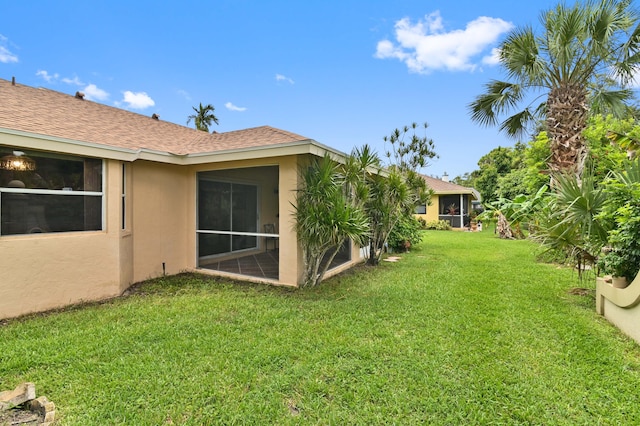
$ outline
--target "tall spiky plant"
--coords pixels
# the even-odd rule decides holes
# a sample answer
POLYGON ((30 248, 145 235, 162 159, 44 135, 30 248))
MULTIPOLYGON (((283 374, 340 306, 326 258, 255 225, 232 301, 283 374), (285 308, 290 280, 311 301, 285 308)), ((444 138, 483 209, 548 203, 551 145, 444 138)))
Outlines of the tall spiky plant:
POLYGON ((350 240, 359 245, 364 245, 368 236, 369 223, 363 210, 347 188, 344 170, 326 154, 322 159, 315 159, 300 171, 303 184, 296 194, 295 215, 297 236, 303 251, 304 269, 302 286, 316 286, 323 278, 329 266, 346 240, 350 240))

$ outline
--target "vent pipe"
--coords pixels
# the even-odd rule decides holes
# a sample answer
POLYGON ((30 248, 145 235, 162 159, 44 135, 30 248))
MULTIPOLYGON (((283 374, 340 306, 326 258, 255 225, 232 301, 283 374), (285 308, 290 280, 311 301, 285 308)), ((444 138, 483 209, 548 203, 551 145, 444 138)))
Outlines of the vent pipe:
POLYGON ((15 76, 12 76, 12 86, 15 86, 16 84, 15 76))

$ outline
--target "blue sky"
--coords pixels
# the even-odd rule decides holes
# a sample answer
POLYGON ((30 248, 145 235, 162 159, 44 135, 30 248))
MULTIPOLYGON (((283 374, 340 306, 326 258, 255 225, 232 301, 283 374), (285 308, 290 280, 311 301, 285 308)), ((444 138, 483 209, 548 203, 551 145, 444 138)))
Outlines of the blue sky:
POLYGON ((483 89, 483 84, 494 78, 505 78, 492 60, 492 51, 513 26, 538 25, 540 12, 558 3, 554 0, 519 1, 415 0, 363 1, 292 0, 146 1, 58 1, 34 0, 3 2, 0 17, 0 77, 32 86, 40 86, 71 94, 82 90, 92 100, 146 115, 159 114, 160 119, 184 125, 198 102, 214 104, 220 124, 214 130, 221 132, 268 125, 297 133, 347 153, 365 143, 374 147, 381 155, 384 151, 383 137, 399 127, 415 122, 428 122, 427 136, 433 139, 440 157, 421 172, 438 176, 446 172, 452 177, 474 170, 480 157, 497 146, 511 146, 516 142, 501 135, 496 128, 483 128, 471 121, 466 107, 483 89))

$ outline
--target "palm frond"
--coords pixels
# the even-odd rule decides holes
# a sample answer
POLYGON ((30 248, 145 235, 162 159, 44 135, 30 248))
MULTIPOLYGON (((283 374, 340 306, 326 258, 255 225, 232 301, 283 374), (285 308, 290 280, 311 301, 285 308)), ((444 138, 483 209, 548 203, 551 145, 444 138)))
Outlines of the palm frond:
POLYGON ((628 108, 627 101, 633 98, 634 93, 631 89, 610 90, 600 87, 593 91, 590 96, 591 113, 604 115, 611 114, 617 118, 623 118, 628 116, 628 108))
POLYGON ((511 32, 500 48, 500 60, 502 65, 506 68, 509 78, 513 78, 519 81, 534 82, 539 82, 544 66, 544 60, 540 57, 539 44, 531 27, 526 27, 521 29, 517 29, 511 32))
POLYGON ((486 92, 475 99, 468 107, 473 120, 485 126, 497 125, 498 121, 498 117, 516 106, 523 98, 523 92, 521 86, 517 84, 495 80, 493 80, 485 85, 486 92))
POLYGON ((535 121, 535 116, 529 108, 525 108, 524 110, 515 114, 504 120, 500 126, 500 130, 505 132, 509 136, 516 138, 523 136, 528 128, 529 124, 535 121))

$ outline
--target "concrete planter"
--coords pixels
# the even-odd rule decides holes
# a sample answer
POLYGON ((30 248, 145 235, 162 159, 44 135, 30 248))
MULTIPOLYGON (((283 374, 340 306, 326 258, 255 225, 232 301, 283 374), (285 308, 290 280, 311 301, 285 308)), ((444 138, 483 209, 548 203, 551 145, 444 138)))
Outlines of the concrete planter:
POLYGON ((613 276, 611 279, 611 283, 614 288, 626 288, 629 284, 626 278, 624 277, 619 277, 613 276))

